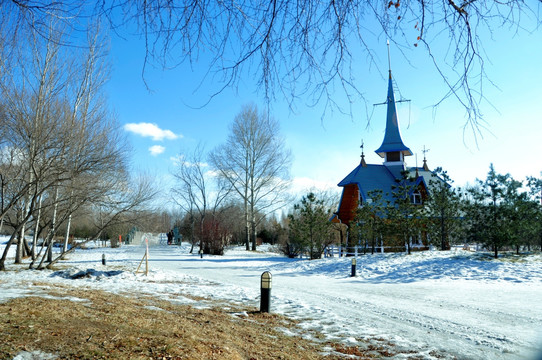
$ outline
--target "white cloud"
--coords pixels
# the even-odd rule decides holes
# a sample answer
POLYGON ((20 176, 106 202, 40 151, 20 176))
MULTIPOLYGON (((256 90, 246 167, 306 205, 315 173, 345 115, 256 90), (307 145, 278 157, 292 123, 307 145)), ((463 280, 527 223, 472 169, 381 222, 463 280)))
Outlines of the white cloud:
POLYGON ((307 178, 308 177, 295 177, 292 182, 291 191, 294 195, 298 195, 302 196, 307 194, 308 192, 317 190, 318 191, 326 191, 339 192, 341 188, 338 187, 335 183, 307 178))
POLYGON ((164 152, 165 151, 165 147, 158 145, 154 145, 149 148, 149 152, 150 152, 152 156, 156 156, 164 152))
POLYGON ((183 164, 187 167, 194 167, 198 165, 202 168, 208 167, 210 165, 209 164, 205 162, 193 163, 185 160, 184 161, 185 157, 183 154, 179 155, 178 155, 170 157, 170 161, 172 162, 174 166, 179 166, 183 164))
POLYGON ((170 161, 172 162, 174 166, 179 166, 184 160, 184 155, 175 155, 177 156, 172 156, 170 157, 170 161))
POLYGON ((173 133, 171 130, 164 130, 159 128, 157 124, 151 123, 129 123, 124 126, 125 130, 144 137, 150 137, 156 141, 161 141, 165 139, 170 140, 174 140, 182 137, 182 135, 173 133))

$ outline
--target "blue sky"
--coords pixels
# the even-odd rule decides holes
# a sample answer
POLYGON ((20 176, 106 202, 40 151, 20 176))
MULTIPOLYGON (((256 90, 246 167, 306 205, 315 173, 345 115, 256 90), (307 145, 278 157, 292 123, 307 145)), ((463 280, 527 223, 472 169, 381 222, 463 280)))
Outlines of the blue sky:
MULTIPOLYGON (((392 46, 391 51, 393 77, 403 97, 412 102, 397 104, 403 141, 417 156, 417 164, 422 165, 424 145, 429 150, 427 157, 430 169, 442 166, 459 186, 486 176, 491 162, 499 173, 510 173, 515 179, 523 179, 527 176, 541 176, 542 166, 542 32, 515 32, 509 29, 501 29, 483 41, 488 61, 484 64, 487 75, 494 85, 487 80, 484 86, 484 96, 490 103, 482 101, 482 110, 487 126, 476 143, 470 130, 463 131, 466 120, 464 108, 451 97, 435 110, 432 106, 446 93, 446 87, 423 49, 414 47, 400 51, 392 46)), ((169 183, 174 157, 184 151, 189 151, 201 141, 209 150, 226 140, 229 125, 244 103, 253 102, 264 108, 263 96, 256 89, 248 74, 235 89, 228 88, 201 108, 218 88, 207 83, 198 87, 205 70, 197 63, 165 71, 148 67, 145 77, 150 90, 146 88, 142 78, 144 47, 140 40, 128 36, 123 39, 113 36, 111 43, 112 72, 108 90, 110 104, 127 133, 134 151, 132 164, 135 170, 155 175, 161 183, 169 183)), ((294 191, 302 195, 312 186, 340 190, 336 186, 359 162, 361 140, 365 145, 366 162, 380 164, 383 160, 373 152, 381 145, 385 124, 386 110, 384 106, 373 107, 373 103, 384 102, 387 91, 387 62, 386 39, 380 38, 372 45, 379 48, 378 68, 368 68, 365 60, 354 66, 359 80, 359 87, 366 99, 352 104, 353 116, 328 111, 323 118, 323 106, 309 107, 301 100, 292 112, 281 98, 271 104, 271 114, 280 121, 282 134, 293 154, 292 177, 294 181, 294 191), (368 123, 367 111, 372 115, 368 123)), ((408 165, 416 165, 416 156, 407 157, 408 165)), ((345 103, 344 95, 338 92, 336 101, 345 103)))

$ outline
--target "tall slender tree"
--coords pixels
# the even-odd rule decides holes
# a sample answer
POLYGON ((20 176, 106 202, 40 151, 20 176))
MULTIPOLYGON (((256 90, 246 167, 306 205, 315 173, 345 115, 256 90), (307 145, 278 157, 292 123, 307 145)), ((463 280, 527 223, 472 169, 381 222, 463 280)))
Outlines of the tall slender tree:
MULTIPOLYGON (((103 54, 98 48, 104 44, 95 33, 91 38, 89 47, 74 49, 63 47, 65 28, 58 25, 59 14, 51 13, 47 23, 50 34, 42 36, 25 28, 15 35, 20 42, 11 42, 8 54, 5 47, 1 47, 0 62, 0 105, 4 121, 0 122, 0 167, 3 177, 3 200, 2 217, 8 216, 13 230, 12 239, 18 239, 16 261, 20 262, 27 247, 25 232, 33 224, 39 227, 39 219, 49 211, 53 212, 49 223, 50 230, 45 237, 46 250, 42 254, 39 267, 56 260, 52 258, 52 240, 62 223, 69 220, 72 213, 84 205, 96 209, 109 209, 106 213, 95 211, 93 215, 102 217, 101 225, 110 226, 113 222, 123 221, 124 214, 135 212, 156 193, 142 181, 139 186, 148 192, 144 194, 138 192, 138 185, 129 186, 130 180, 126 175, 128 148, 120 128, 110 113, 100 91, 105 78, 103 54)), ((4 249, 0 264, 0 270, 4 268, 5 262, 12 240, 4 249)), ((0 42, 6 39, 0 36, 0 42)), ((103 226, 96 229, 104 230, 103 226)))
POLYGON ((213 150, 210 155, 210 161, 221 177, 228 181, 244 205, 245 229, 246 234, 245 243, 248 251, 252 242, 252 250, 256 250, 256 228, 258 224, 266 215, 284 206, 288 200, 286 192, 289 185, 289 170, 291 162, 290 151, 285 148, 284 141, 280 134, 279 123, 264 112, 259 112, 255 104, 244 105, 240 113, 236 116, 230 128, 230 133, 226 142, 213 150))

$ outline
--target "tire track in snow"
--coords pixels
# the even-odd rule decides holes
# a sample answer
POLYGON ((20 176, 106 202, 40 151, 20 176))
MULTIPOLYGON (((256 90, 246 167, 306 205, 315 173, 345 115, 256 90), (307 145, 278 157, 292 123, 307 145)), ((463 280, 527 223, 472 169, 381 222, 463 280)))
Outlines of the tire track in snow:
MULTIPOLYGON (((319 298, 318 303, 332 305, 332 309, 298 304, 293 306, 293 300, 279 299, 284 303, 280 310, 286 314, 309 322, 311 328, 326 328, 326 333, 334 333, 344 338, 350 338, 354 336, 360 338, 366 338, 366 332, 380 338, 382 334, 382 329, 394 328, 407 341, 411 341, 428 349, 435 348, 435 344, 427 342, 427 340, 438 338, 447 343, 454 342, 461 347, 472 347, 473 358, 476 358, 475 351, 480 354, 485 354, 485 358, 493 358, 488 350, 496 356, 500 355, 513 356, 514 350, 519 345, 523 347, 532 348, 533 344, 526 343, 517 338, 511 338, 485 329, 481 327, 441 318, 425 313, 422 308, 418 311, 407 310, 363 300, 325 293, 325 294, 309 291, 305 288, 299 299, 305 298, 307 294, 314 300, 319 298), (358 324, 355 328, 357 334, 352 332, 354 323, 358 324), (328 317, 337 314, 333 320, 328 317), (428 339, 419 341, 419 337, 428 339), (382 327, 383 322, 388 324, 382 327), (343 309, 339 313, 337 309, 343 309), (426 334, 433 332, 430 336, 426 334)), ((393 334, 386 334, 390 338, 398 338, 393 334)), ((296 290, 292 288, 288 290, 292 295, 296 290)))

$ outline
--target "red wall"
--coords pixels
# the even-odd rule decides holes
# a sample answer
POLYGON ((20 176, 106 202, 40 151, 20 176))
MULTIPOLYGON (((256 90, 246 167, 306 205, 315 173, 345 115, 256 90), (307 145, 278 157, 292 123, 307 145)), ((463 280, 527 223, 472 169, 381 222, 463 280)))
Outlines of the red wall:
POLYGON ((355 211, 358 207, 359 191, 357 184, 350 184, 345 186, 344 185, 342 198, 340 203, 339 208, 338 216, 342 223, 349 225, 350 221, 354 219, 355 215, 355 211))

